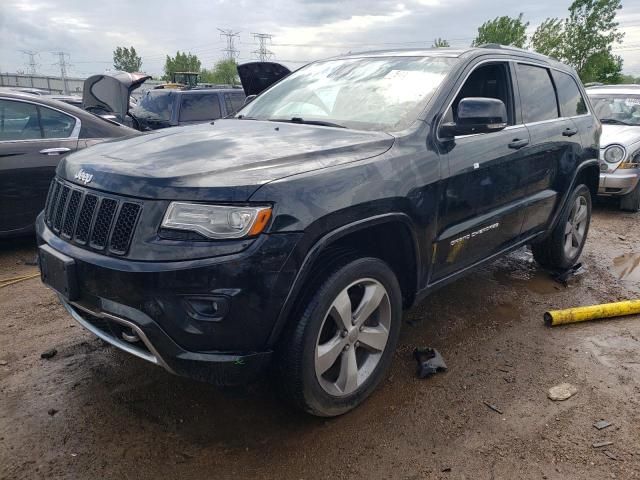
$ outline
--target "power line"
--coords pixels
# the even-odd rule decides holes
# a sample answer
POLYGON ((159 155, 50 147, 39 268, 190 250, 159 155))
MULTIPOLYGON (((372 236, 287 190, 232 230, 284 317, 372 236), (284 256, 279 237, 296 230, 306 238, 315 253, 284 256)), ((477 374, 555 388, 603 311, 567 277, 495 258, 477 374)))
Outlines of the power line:
POLYGON ((37 67, 39 66, 35 59, 36 56, 39 56, 39 53, 35 51, 29 50, 21 50, 21 52, 29 57, 28 68, 29 66, 29 73, 32 75, 36 75, 37 71, 37 67))
POLYGON ((267 42, 271 42, 272 35, 263 33, 252 33, 254 39, 258 41, 259 43, 258 49, 253 51, 259 61, 264 62, 270 59, 274 56, 274 53, 267 48, 267 42))
POLYGON ((68 94, 67 81, 67 67, 71 66, 66 60, 69 56, 69 54, 62 51, 57 52, 52 52, 52 54, 58 56, 58 61, 52 65, 58 65, 60 68, 60 74, 62 81, 63 90, 62 94, 68 94))
POLYGON ((235 39, 239 37, 239 32, 234 32, 229 29, 224 29, 218 28, 222 37, 226 38, 226 47, 221 51, 225 52, 227 59, 230 60, 235 61, 239 54, 239 50, 235 49, 235 39))

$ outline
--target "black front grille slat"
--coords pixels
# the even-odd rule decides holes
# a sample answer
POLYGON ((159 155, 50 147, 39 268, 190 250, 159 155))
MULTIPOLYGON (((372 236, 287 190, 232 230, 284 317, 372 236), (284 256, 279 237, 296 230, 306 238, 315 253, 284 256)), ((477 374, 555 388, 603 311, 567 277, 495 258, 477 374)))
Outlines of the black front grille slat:
POLYGON ((48 207, 48 211, 46 215, 47 224, 51 225, 53 221, 53 214, 58 200, 61 187, 61 184, 55 180, 53 181, 54 185, 52 199, 48 207))
POLYGON ((45 221, 48 222, 48 214, 54 190, 55 190, 56 183, 55 181, 51 183, 46 199, 44 211, 45 213, 45 221))
POLYGON ((113 195, 105 195, 96 191, 87 189, 54 178, 51 185, 47 196, 44 213, 45 222, 56 235, 72 243, 109 254, 122 256, 127 254, 143 207, 141 203, 119 198, 113 195))
POLYGON ((82 194, 79 190, 73 190, 71 194, 66 212, 63 223, 62 230, 62 236, 68 238, 72 237, 79 205, 81 200, 82 194))
POLYGON ((118 204, 115 200, 108 198, 103 198, 100 204, 91 235, 90 246, 93 248, 101 250, 105 248, 111 226, 118 204))
POLYGON ((110 241, 110 250, 115 253, 121 255, 127 252, 129 245, 141 207, 138 204, 126 202, 121 207, 110 241))
POLYGON ((62 222, 63 214, 65 211, 68 196, 70 189, 68 186, 63 186, 55 213, 55 217, 53 227, 56 232, 60 230, 62 222))
POLYGON ((75 235, 75 241, 78 243, 83 244, 87 243, 89 237, 90 229, 98 198, 94 195, 90 194, 86 194, 79 214, 75 235))

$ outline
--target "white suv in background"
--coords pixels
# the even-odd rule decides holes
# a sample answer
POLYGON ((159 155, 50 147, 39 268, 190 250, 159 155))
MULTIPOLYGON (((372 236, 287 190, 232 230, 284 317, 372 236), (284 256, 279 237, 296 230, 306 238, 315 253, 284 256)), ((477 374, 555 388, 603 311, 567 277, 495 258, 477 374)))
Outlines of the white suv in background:
POLYGON ((622 210, 637 212, 640 208, 640 85, 612 85, 591 87, 586 90, 589 96, 596 115, 603 125, 602 131, 600 153, 600 174, 599 195, 620 197, 620 206, 622 210))

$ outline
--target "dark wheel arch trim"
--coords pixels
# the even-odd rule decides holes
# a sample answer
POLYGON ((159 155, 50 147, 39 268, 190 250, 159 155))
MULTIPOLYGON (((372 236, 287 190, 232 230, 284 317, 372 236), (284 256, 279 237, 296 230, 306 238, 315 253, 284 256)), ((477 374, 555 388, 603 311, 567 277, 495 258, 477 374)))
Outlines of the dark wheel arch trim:
POLYGON ((268 341, 268 347, 272 347, 277 341, 287 321, 302 287, 306 281, 314 263, 325 250, 336 241, 345 236, 370 227, 399 221, 407 226, 412 239, 414 252, 416 273, 416 284, 413 291, 418 291, 418 284, 420 277, 421 259, 419 245, 414 225, 410 217, 406 214, 397 212, 378 215, 347 224, 337 228, 326 234, 316 241, 307 253, 297 273, 283 305, 279 313, 268 341))
MULTIPOLYGON (((567 208, 568 200, 571 194, 576 186, 576 182, 581 173, 587 168, 594 166, 599 170, 599 163, 598 159, 589 159, 580 164, 575 171, 569 185, 565 190, 559 203, 559 207, 556 209, 544 235, 540 236, 539 240, 547 238, 551 233, 557 224, 563 211, 567 208)), ((599 181, 599 177, 595 180, 599 181)))

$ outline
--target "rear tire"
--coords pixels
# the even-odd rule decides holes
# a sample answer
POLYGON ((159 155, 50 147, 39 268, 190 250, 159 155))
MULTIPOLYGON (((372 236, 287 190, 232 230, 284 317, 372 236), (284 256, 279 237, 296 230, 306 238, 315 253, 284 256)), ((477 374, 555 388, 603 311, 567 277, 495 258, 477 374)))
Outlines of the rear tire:
POLYGON ((299 317, 294 319, 281 344, 278 365, 279 381, 286 399, 292 402, 296 407, 316 416, 331 417, 346 413, 364 401, 380 383, 391 362, 399 337, 402 313, 402 298, 398 280, 389 266, 380 259, 370 257, 351 259, 343 259, 325 274, 324 279, 312 293, 308 295, 297 310, 299 317))
POLYGON ((565 270, 571 268, 578 260, 585 244, 590 224, 592 205, 590 191, 586 185, 582 184, 576 187, 571 194, 557 224, 552 232, 546 239, 531 246, 534 258, 542 266, 550 269, 565 270))
POLYGON ((629 212, 638 212, 640 209, 640 180, 634 189, 634 190, 621 198, 620 205, 621 210, 629 212))

